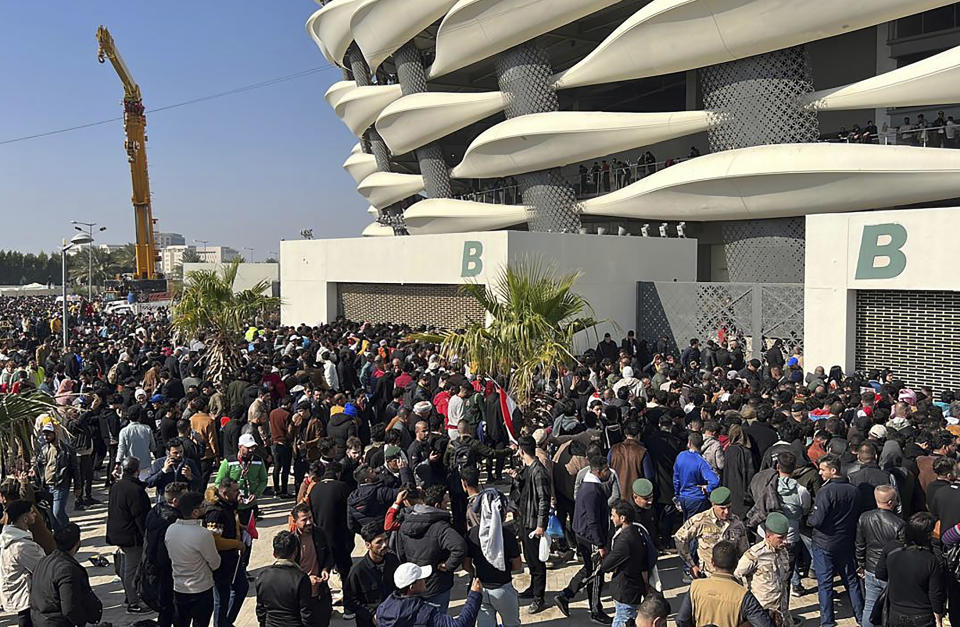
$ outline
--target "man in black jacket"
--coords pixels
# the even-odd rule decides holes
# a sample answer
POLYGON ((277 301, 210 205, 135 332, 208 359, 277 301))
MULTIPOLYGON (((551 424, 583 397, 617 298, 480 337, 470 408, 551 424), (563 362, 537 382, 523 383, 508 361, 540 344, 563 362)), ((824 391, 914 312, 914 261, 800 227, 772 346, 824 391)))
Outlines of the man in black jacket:
POLYGON ((239 614, 240 608, 249 588, 246 575, 244 554, 247 550, 242 538, 243 529, 238 518, 237 508, 240 491, 237 481, 230 477, 224 477, 218 486, 211 487, 207 496, 207 509, 203 518, 204 526, 213 533, 216 546, 221 559, 220 566, 213 572, 214 582, 214 627, 230 627, 239 614))
POLYGON ((603 571, 597 568, 601 560, 606 557, 609 532, 610 509, 608 505, 609 497, 602 484, 610 478, 610 471, 606 459, 601 456, 596 456, 590 459, 590 469, 576 494, 575 501, 573 527, 576 537, 577 551, 582 564, 581 568, 573 577, 566 588, 554 597, 555 604, 565 616, 569 617, 569 603, 585 584, 586 585, 590 611, 592 621, 603 624, 611 624, 613 619, 603 611, 600 599, 603 582, 603 571))
POLYGON ((141 559, 145 531, 146 515, 152 507, 143 482, 139 480, 140 462, 137 457, 128 457, 123 460, 121 479, 110 489, 106 530, 106 540, 108 544, 119 547, 122 551, 123 559, 122 581, 126 599, 128 614, 141 614, 148 611, 141 607, 135 580, 141 559))
POLYGON ((158 612, 157 622, 159 627, 171 627, 173 619, 173 581, 172 568, 164 540, 167 528, 180 517, 178 506, 180 496, 189 490, 187 484, 180 482, 172 482, 165 487, 163 496, 164 500, 149 511, 146 517, 144 541, 138 581, 138 592, 142 602, 158 612))
POLYGON ((42 559, 32 577, 30 596, 31 618, 34 627, 59 627, 65 625, 81 625, 99 623, 102 615, 102 603, 92 590, 86 570, 74 558, 80 546, 80 527, 74 523, 68 523, 54 533, 57 549, 42 559))
POLYGON ((332 612, 332 599, 328 583, 330 571, 334 564, 333 557, 324 532, 315 527, 310 507, 305 503, 300 503, 293 508, 291 515, 295 524, 295 532, 300 544, 300 551, 297 561, 301 569, 309 578, 311 585, 311 599, 314 624, 323 627, 328 627, 332 612))
POLYGON ((432 486, 424 490, 424 502, 413 506, 412 510, 405 515, 398 537, 398 552, 401 560, 423 566, 431 566, 433 571, 426 581, 425 597, 427 602, 439 608, 442 613, 446 613, 449 606, 450 594, 454 579, 453 574, 459 567, 466 554, 466 545, 464 539, 452 526, 450 512, 442 508, 447 490, 442 486, 432 486))
POLYGON ((400 563, 399 558, 389 550, 388 538, 383 528, 375 523, 369 523, 360 532, 367 549, 366 554, 354 564, 344 585, 350 592, 355 604, 357 627, 374 627, 373 619, 380 604, 396 589, 394 583, 394 574, 400 563))
POLYGON ((877 463, 877 449, 870 442, 864 442, 859 449, 857 457, 860 466, 858 470, 850 473, 847 477, 850 484, 858 489, 858 500, 860 511, 865 512, 875 507, 874 490, 877 486, 896 485, 896 480, 890 472, 881 469, 877 463))
POLYGON ((310 579, 300 568, 295 560, 300 547, 296 535, 288 531, 280 531, 273 540, 273 554, 276 561, 259 575, 256 585, 256 614, 260 625, 264 627, 312 627, 317 624, 314 620, 310 579))
POLYGON ((840 460, 832 455, 822 458, 819 465, 824 484, 817 493, 813 509, 808 519, 809 526, 813 528, 813 565, 817 575, 821 625, 830 626, 835 625, 833 601, 833 579, 838 572, 845 581, 855 616, 859 625, 864 604, 861 583, 856 573, 856 565, 853 548, 855 544, 857 523, 859 518, 858 490, 840 475, 840 460))
MULTIPOLYGON (((351 554, 355 543, 354 534, 348 527, 347 511, 348 507, 347 502, 351 493, 348 485, 339 479, 343 469, 339 462, 332 462, 327 465, 321 480, 312 486, 309 496, 314 525, 325 534, 328 545, 331 549, 336 568, 342 580, 349 574, 352 563, 351 554)), ((348 587, 344 585, 344 610, 346 615, 351 612, 353 607, 352 599, 348 587)))
POLYGON ((620 500, 616 502, 611 509, 611 520, 615 531, 611 541, 610 551, 602 561, 601 571, 613 573, 611 595, 616 603, 614 621, 619 625, 636 619, 639 606, 647 592, 647 579, 650 575, 646 568, 649 561, 648 546, 639 529, 633 522, 635 510, 628 502, 620 500))
POLYGON ((863 618, 868 621, 875 603, 886 588, 886 582, 876 578, 877 566, 889 543, 896 541, 903 541, 905 521, 895 513, 898 501, 896 490, 892 485, 881 485, 874 488, 875 509, 869 509, 860 515, 857 526, 855 552, 858 571, 864 575, 864 605, 863 618))
POLYGON ((518 510, 523 553, 531 574, 531 582, 529 587, 518 594, 519 598, 533 598, 528 610, 532 615, 545 610, 544 597, 546 589, 546 564, 539 559, 539 550, 540 538, 544 535, 548 521, 550 501, 549 477, 546 470, 536 457, 536 442, 531 436, 522 436, 518 442, 519 454, 523 467, 520 471, 508 470, 513 478, 512 494, 520 495, 515 504, 518 510))

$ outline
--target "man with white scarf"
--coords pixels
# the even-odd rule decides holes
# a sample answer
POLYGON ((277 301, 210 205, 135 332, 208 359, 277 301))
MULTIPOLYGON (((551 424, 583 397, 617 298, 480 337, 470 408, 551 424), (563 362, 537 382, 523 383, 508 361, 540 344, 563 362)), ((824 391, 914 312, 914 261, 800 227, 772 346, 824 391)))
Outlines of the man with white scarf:
POLYGON ((512 583, 512 573, 522 569, 520 546, 512 529, 504 524, 506 501, 504 495, 494 488, 489 488, 478 494, 472 508, 479 513, 479 524, 471 528, 467 536, 467 557, 464 561, 464 567, 483 583, 482 601, 477 620, 477 627, 496 627, 498 623, 505 627, 520 627, 518 594, 512 583))

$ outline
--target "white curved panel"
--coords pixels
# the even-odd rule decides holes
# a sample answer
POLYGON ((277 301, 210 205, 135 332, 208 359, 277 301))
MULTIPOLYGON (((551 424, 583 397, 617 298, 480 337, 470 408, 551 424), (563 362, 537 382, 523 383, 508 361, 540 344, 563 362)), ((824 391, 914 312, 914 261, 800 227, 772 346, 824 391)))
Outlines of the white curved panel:
POLYGON ((556 86, 562 88, 620 81, 673 73, 735 60, 849 32, 948 4, 950 0, 653 0, 628 19, 591 53, 573 67, 559 75, 556 86))
POLYGON ((948 104, 960 102, 960 45, 933 56, 872 78, 836 88, 819 91, 809 95, 804 100, 813 108, 820 110, 832 110, 948 104))
POLYGON ((393 154, 404 154, 472 124, 504 109, 506 105, 505 95, 501 92, 463 93, 439 92, 425 92, 404 96, 387 106, 376 121, 377 130, 386 142, 393 154))
POLYGON ((354 13, 351 22, 351 30, 371 70, 375 71, 384 60, 434 22, 444 16, 451 7, 455 4, 455 0, 364 0, 354 13))
POLYGON ((419 201, 404 211, 404 223, 412 234, 432 234, 498 230, 527 221, 528 208, 524 206, 501 205, 445 198, 436 198, 419 201))
POLYGON ((395 236, 392 227, 386 226, 376 222, 369 224, 360 234, 364 237, 386 237, 395 236))
POLYGON ((324 99, 332 109, 336 110, 337 106, 346 95, 358 88, 355 81, 344 81, 335 82, 325 93, 324 99))
POLYGON ((702 111, 691 111, 667 113, 624 113, 559 111, 520 116, 501 123, 481 133, 468 148, 462 161, 450 174, 455 178, 493 178, 552 168, 640 147, 706 130, 709 125, 709 113, 702 111))
POLYGON ((385 208, 403 199, 423 191, 425 185, 422 175, 416 175, 386 172, 376 172, 364 179, 358 186, 358 192, 374 206, 380 208, 385 208))
POLYGON ((307 33, 318 47, 325 58, 330 59, 332 55, 329 52, 323 42, 319 37, 316 28, 316 21, 321 10, 321 9, 313 13, 307 21, 305 25, 307 33))
POLYGON ((459 0, 443 20, 437 34, 435 60, 429 71, 429 78, 433 79, 482 60, 616 3, 621 0, 459 0))
POLYGON ((346 94, 338 101, 335 112, 355 135, 360 136, 371 126, 386 106, 401 97, 402 91, 400 85, 374 85, 357 87, 346 94))
POLYGON ((367 213, 375 218, 379 218, 380 214, 380 211, 375 207, 371 205, 367 208, 367 213))
POLYGON ((312 15, 307 24, 308 31, 313 39, 317 42, 322 52, 329 62, 335 65, 343 66, 343 58, 353 39, 350 25, 350 21, 354 12, 364 0, 332 0, 312 15))
POLYGON ((584 214, 648 219, 671 219, 704 221, 770 218, 882 208, 957 197, 960 193, 960 150, 862 144, 810 143, 759 146, 705 155, 664 169, 618 191, 583 202, 584 214))
POLYGON ((358 184, 372 174, 378 171, 376 160, 373 155, 362 153, 352 153, 345 161, 342 166, 354 180, 358 184))
POLYGON ((361 142, 357 142, 351 149, 350 153, 351 155, 359 153, 363 153, 363 148, 361 142))

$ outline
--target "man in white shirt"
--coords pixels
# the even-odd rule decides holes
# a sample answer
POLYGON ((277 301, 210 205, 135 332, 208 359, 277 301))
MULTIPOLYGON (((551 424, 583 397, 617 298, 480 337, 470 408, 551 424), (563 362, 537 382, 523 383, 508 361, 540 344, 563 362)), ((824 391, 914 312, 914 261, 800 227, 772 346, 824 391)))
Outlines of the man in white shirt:
POLYGON ((474 393, 473 387, 464 383, 459 389, 457 394, 449 399, 447 409, 447 432, 452 442, 459 438, 458 426, 461 419, 465 419, 465 403, 467 398, 474 393))
POLYGON ((189 492, 181 495, 177 507, 183 517, 170 525, 165 534, 165 543, 172 567, 174 595, 174 625, 181 627, 208 627, 213 611, 213 571, 219 568, 221 560, 212 533, 202 525, 205 507, 203 496, 196 492, 189 492))

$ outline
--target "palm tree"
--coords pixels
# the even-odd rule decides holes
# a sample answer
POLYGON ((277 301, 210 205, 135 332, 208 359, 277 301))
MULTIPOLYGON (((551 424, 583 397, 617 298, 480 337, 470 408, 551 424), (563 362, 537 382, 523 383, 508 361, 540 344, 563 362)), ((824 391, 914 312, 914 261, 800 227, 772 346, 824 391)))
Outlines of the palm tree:
POLYGON ((491 287, 477 284, 461 285, 461 291, 473 297, 484 309, 487 320, 471 320, 465 329, 437 335, 420 334, 414 338, 439 343, 441 353, 448 357, 455 355, 470 365, 474 373, 509 380, 509 391, 522 406, 532 397, 536 376, 562 366, 569 366, 576 361, 573 352, 574 338, 576 334, 593 328, 601 322, 592 317, 592 309, 588 302, 572 290, 580 273, 556 276, 537 262, 522 262, 502 269, 491 287))
POLYGON ((280 299, 264 295, 270 287, 269 281, 262 281, 246 290, 235 294, 233 287, 239 264, 235 262, 216 271, 193 271, 188 273, 178 302, 174 305, 172 327, 182 337, 191 338, 205 332, 206 353, 204 357, 208 377, 218 385, 224 382, 227 377, 236 374, 240 367, 240 355, 239 346, 244 329, 259 316, 279 305, 280 299))
POLYGON ((57 417, 58 406, 51 397, 36 391, 23 394, 0 394, 0 442, 6 473, 13 473, 28 469, 33 456, 34 438, 34 422, 40 414, 47 413, 57 417), (15 466, 24 463, 28 466, 21 468, 15 466))

